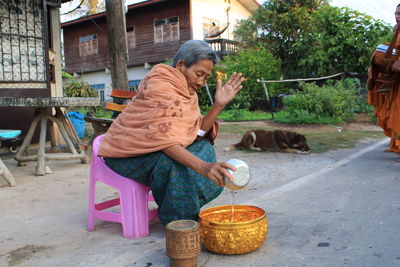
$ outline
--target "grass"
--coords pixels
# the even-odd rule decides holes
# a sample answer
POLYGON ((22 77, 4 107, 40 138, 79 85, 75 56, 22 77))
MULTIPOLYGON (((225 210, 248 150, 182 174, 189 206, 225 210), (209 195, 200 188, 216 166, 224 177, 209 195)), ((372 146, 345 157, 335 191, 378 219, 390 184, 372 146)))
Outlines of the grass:
MULTIPOLYGON (((383 138, 384 136, 383 132, 371 131, 344 131, 340 132, 336 131, 330 132, 311 132, 304 133, 300 131, 297 132, 305 135, 312 153, 321 153, 326 152, 330 150, 334 150, 348 148, 352 148, 360 141, 367 138, 378 139, 383 138)), ((233 124, 235 125, 221 125, 220 130, 221 133, 243 134, 249 130, 254 129, 254 126, 252 126, 233 124)), ((262 127, 257 127, 257 129, 269 130, 273 130, 272 128, 262 127)))
POLYGON ((255 111, 250 111, 241 109, 237 110, 232 109, 230 110, 222 111, 218 117, 219 120, 228 121, 247 121, 268 120, 272 120, 276 122, 292 124, 302 124, 303 122, 312 123, 329 124, 336 123, 340 123, 339 121, 333 118, 318 118, 314 116, 310 115, 304 117, 296 118, 291 115, 286 111, 274 112, 274 120, 272 117, 271 112, 255 111))
MULTIPOLYGON (((284 111, 274 112, 274 118, 273 120, 271 112, 257 111, 250 111, 242 109, 236 110, 232 109, 222 111, 218 117, 219 120, 226 121, 249 121, 268 120, 272 120, 275 122, 291 124, 339 124, 343 123, 343 122, 331 117, 317 117, 312 114, 304 114, 299 117, 295 117, 288 113, 290 112, 284 111)), ((370 122, 374 122, 374 116, 373 112, 365 112, 361 114, 368 114, 370 122)), ((355 117, 362 113, 355 113, 354 116, 355 117)))
POLYGON ((331 150, 343 149, 348 148, 352 148, 360 141, 367 138, 378 139, 385 137, 384 132, 370 131, 344 131, 342 132, 335 132, 313 133, 306 133, 305 135, 307 138, 309 147, 313 153, 322 153, 331 150))

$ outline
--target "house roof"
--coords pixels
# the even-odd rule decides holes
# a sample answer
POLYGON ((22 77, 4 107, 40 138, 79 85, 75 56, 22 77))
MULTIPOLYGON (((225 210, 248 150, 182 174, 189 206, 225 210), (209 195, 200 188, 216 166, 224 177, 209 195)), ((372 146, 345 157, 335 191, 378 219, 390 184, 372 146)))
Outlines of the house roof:
MULTIPOLYGON (((106 14, 105 12, 101 12, 96 14, 83 17, 77 19, 62 23, 60 27, 63 27, 93 19, 105 16, 106 14)), ((145 1, 129 5, 127 10, 129 10, 158 3, 167 1, 169 0, 149 0, 145 1)), ((255 0, 238 0, 241 4, 251 11, 255 11, 261 5, 255 0)), ((71 0, 62 0, 64 4, 64 2, 73 1, 71 0)))
POLYGON ((253 12, 254 11, 259 7, 262 6, 255 0, 238 0, 238 2, 239 2, 249 10, 253 12))
MULTIPOLYGON (((96 14, 83 17, 73 20, 66 22, 61 24, 61 27, 69 26, 70 25, 75 24, 89 20, 96 18, 102 17, 106 15, 106 12, 101 12, 96 14)), ((128 6, 128 10, 141 7, 150 5, 162 2, 169 1, 167 0, 148 0, 146 1, 141 2, 133 4, 132 4, 128 6)), ((63 0, 66 1, 72 1, 70 0, 63 0)))

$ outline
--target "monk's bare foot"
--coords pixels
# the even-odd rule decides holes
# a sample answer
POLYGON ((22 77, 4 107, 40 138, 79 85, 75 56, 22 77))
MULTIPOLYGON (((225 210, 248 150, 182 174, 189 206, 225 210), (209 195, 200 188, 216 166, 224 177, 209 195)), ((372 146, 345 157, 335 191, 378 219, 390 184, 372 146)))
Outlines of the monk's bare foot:
POLYGON ((392 152, 392 150, 388 148, 389 149, 385 149, 384 152, 392 152))
POLYGON ((395 161, 398 162, 399 162, 400 164, 400 158, 395 161))

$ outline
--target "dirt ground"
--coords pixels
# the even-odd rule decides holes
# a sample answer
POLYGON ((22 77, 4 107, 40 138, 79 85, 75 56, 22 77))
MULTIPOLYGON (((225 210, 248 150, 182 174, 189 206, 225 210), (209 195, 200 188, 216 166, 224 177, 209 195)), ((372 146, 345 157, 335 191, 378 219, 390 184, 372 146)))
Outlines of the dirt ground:
MULTIPOLYGON (((124 262, 128 259, 133 263, 138 261, 130 251, 139 244, 143 252, 155 246, 159 247, 161 257, 165 257, 164 252, 165 241, 163 228, 159 222, 153 222, 151 229, 151 235, 145 239, 132 241, 122 237, 121 226, 116 223, 97 221, 95 232, 86 231, 89 165, 80 164, 79 160, 50 161, 46 163, 54 173, 41 176, 34 176, 35 163, 30 162, 24 167, 17 167, 16 161, 8 156, 3 161, 14 176, 17 183, 17 187, 8 187, 0 178, 0 214, 2 214, 1 225, 4 230, 0 232, 0 266, 95 266, 104 264, 110 266, 125 266, 124 262)), ((306 155, 286 153, 231 151, 225 152, 222 148, 240 140, 241 136, 237 134, 221 133, 216 140, 215 146, 218 162, 234 158, 242 159, 249 164, 251 172, 251 180, 248 186, 232 194, 226 189, 220 197, 208 204, 208 206, 224 205, 233 203, 239 204, 269 190, 276 188, 297 178, 330 165, 380 140, 365 139, 353 148, 306 155)), ((261 121, 263 122, 242 122, 238 124, 259 127, 278 128, 304 132, 337 131, 338 127, 322 125, 301 125, 293 126, 261 121)), ((380 131, 379 127, 363 122, 340 125, 341 129, 380 131)), ((116 192, 105 187, 98 187, 97 200, 108 200, 116 196, 116 192)), ((233 124, 226 121, 220 124, 233 124)))

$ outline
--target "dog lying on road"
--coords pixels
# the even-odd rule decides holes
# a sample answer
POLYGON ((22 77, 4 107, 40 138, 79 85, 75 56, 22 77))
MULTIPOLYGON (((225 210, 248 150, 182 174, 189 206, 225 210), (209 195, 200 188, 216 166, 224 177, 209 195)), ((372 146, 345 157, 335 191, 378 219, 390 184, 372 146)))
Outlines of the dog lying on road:
POLYGON ((307 154, 310 152, 310 148, 308 147, 306 137, 303 135, 295 132, 283 130, 266 131, 264 130, 251 130, 246 132, 239 143, 236 144, 229 147, 224 148, 224 151, 228 151, 236 149, 243 149, 256 150, 276 152, 299 153, 307 154))

